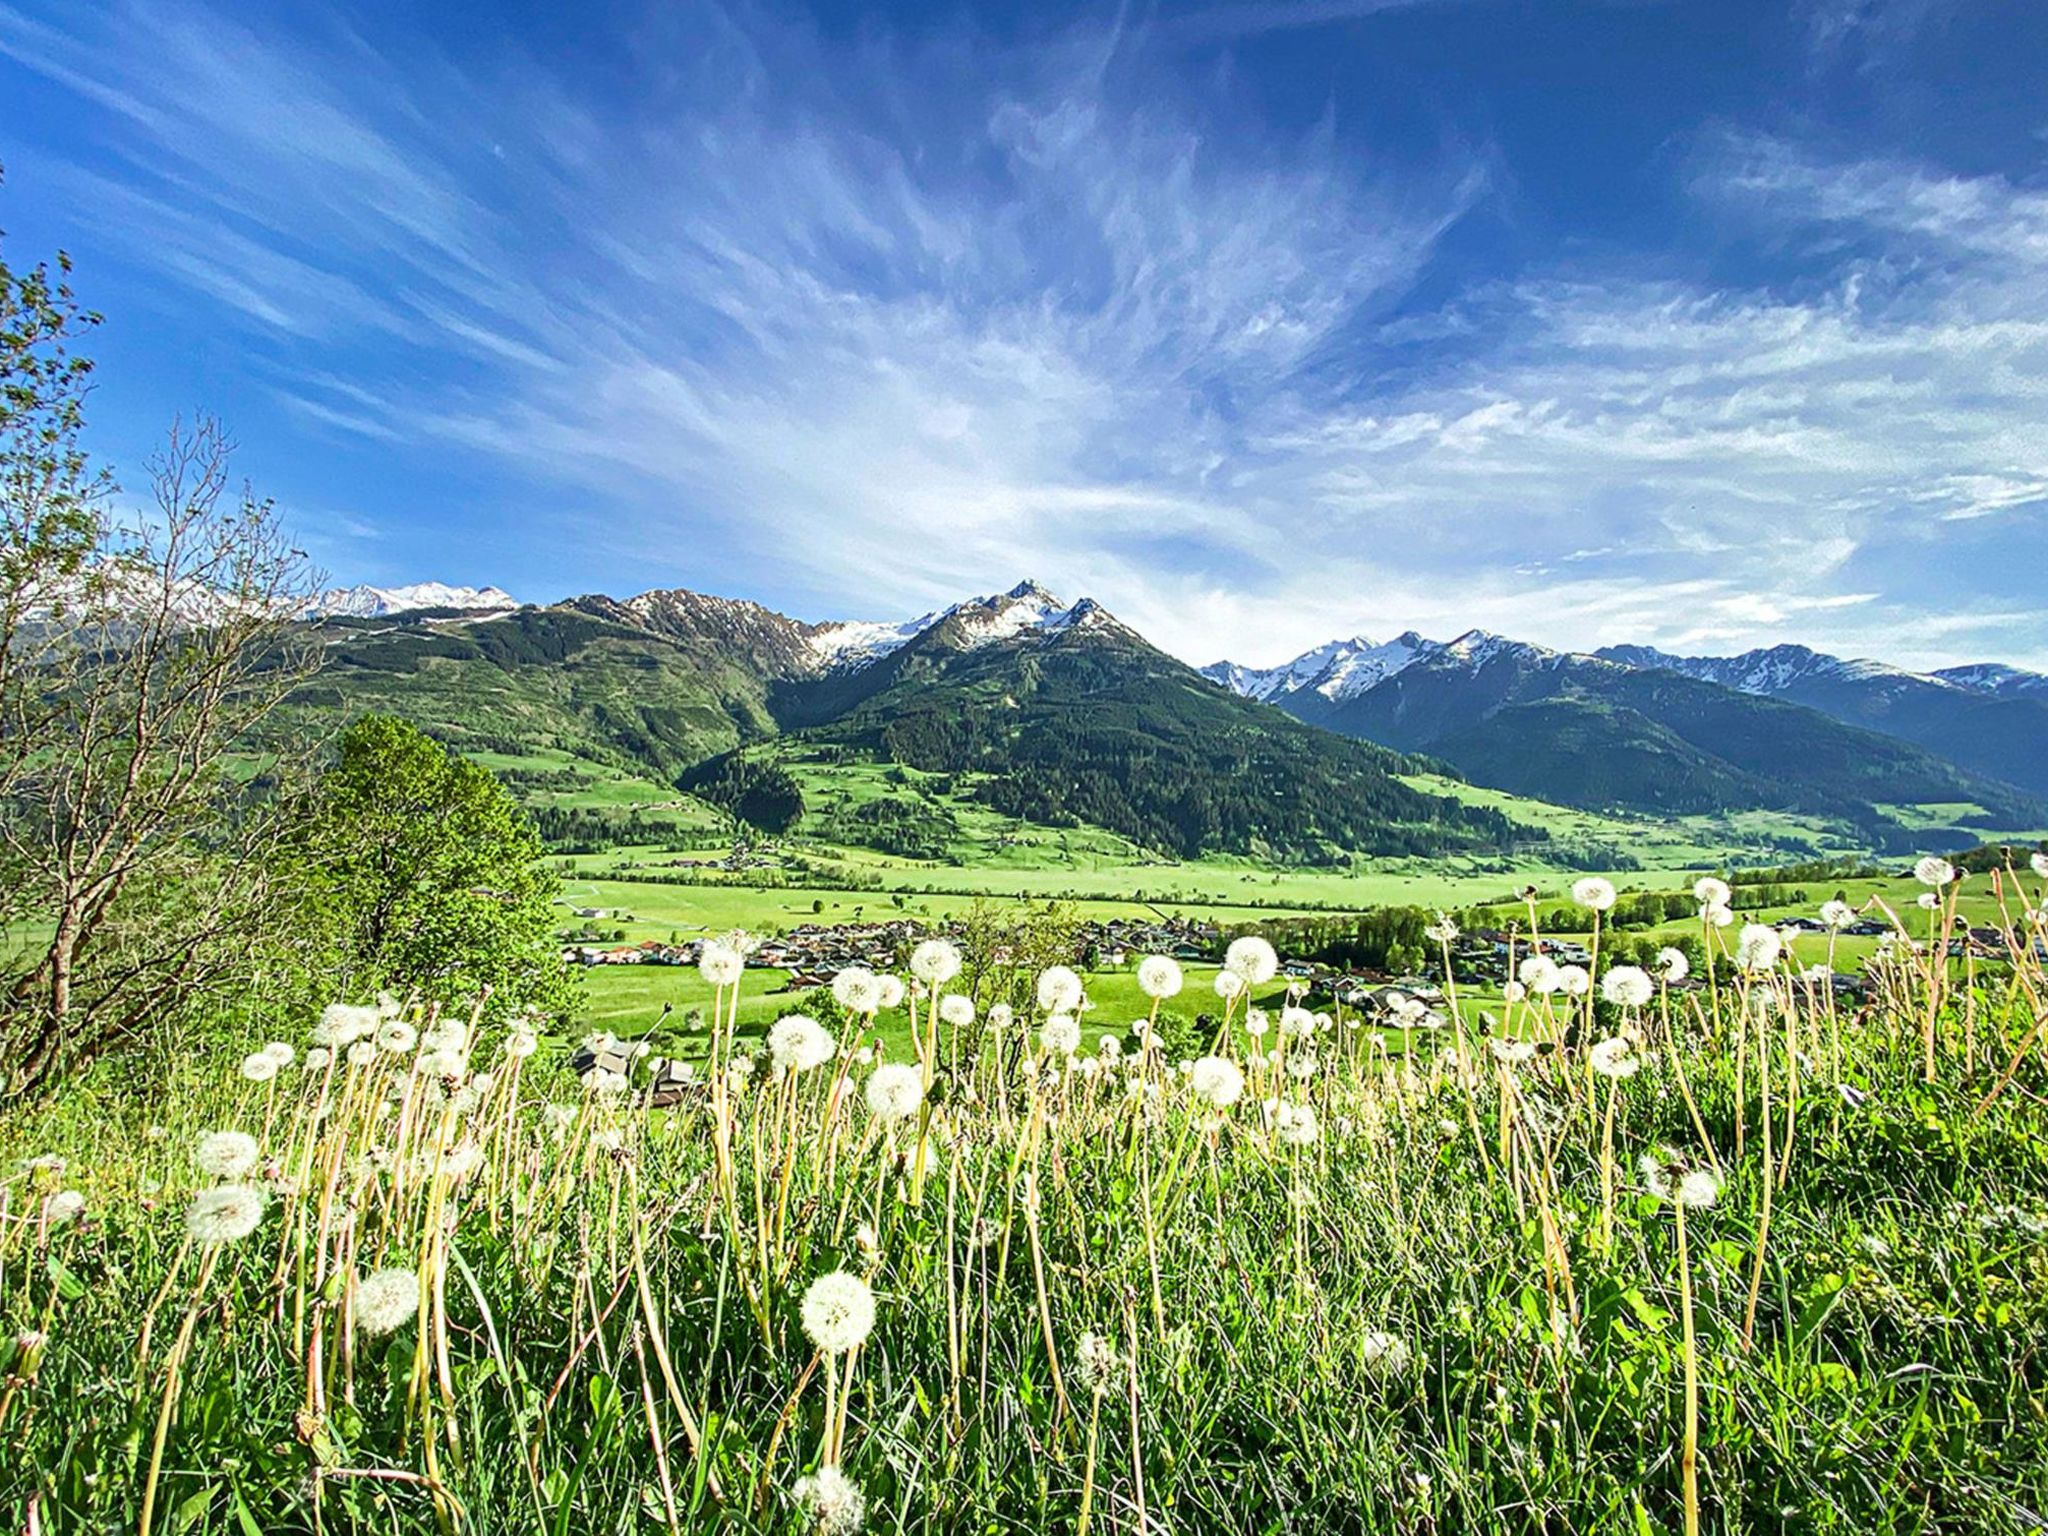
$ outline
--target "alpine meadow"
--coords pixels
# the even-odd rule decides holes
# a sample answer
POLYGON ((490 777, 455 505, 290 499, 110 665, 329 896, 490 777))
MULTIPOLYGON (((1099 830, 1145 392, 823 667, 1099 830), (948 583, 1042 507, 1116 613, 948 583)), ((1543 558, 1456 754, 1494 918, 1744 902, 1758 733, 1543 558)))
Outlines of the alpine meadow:
POLYGON ((2048 1531, 2048 469, 2038 446, 2048 330, 2047 18, 1975 0, 1297 0, 1135 7, 790 0, 596 6, 0 0, 0 1441, 0 1526, 32 1536, 732 1536, 1062 1532, 1077 1536, 1996 1536, 2048 1531))

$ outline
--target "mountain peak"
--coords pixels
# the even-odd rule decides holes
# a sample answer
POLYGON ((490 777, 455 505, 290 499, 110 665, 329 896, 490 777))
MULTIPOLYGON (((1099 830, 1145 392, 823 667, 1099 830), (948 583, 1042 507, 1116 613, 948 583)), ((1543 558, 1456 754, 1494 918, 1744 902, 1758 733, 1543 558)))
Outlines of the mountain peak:
POLYGON ((435 609, 496 612, 514 610, 521 606, 519 601, 495 586, 473 587, 430 582, 381 587, 365 584, 328 590, 309 603, 300 615, 305 618, 340 617, 381 617, 405 612, 435 609))

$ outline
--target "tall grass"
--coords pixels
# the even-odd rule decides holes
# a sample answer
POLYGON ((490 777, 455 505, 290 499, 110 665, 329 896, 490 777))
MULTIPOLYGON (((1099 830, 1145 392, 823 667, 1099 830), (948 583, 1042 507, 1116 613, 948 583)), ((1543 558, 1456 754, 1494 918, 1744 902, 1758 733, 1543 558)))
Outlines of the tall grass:
MULTIPOLYGON (((835 1042, 789 1026, 753 1055, 735 1027, 745 982, 719 970, 708 1048, 681 1103, 651 1108, 647 1071, 580 1082, 525 1032, 480 1040, 467 1008, 336 1009, 282 1072, 201 1069, 157 1098, 77 1095, 5 1128, 18 1168, 0 1187, 0 1515, 19 1530, 624 1532, 629 1530, 1714 1531, 2038 1531, 2048 1490, 2048 1152, 2040 892, 2007 872, 1995 883, 2015 962, 1958 972, 1939 953, 1943 911, 1905 915, 1861 1005, 1840 1005, 1828 980, 1707 926, 1714 970, 1620 1006, 1567 984, 1517 994, 1485 1033, 1427 1014, 1388 1035, 1345 1015, 1222 1000, 1213 1061, 1167 1060, 1142 1022, 1086 1020, 1076 1053, 1064 980, 1041 989, 1052 1015, 992 1020, 943 1001, 952 978, 943 948, 919 952, 902 1073, 880 1080, 872 995, 835 1042), (876 1318, 863 1338, 822 1336, 803 1302, 820 1277, 845 1273, 872 1289, 876 1318), (252 1230, 192 1212, 200 1197, 261 1213, 252 1230)), ((1254 983, 1271 973, 1254 945, 1233 962, 1254 983)))

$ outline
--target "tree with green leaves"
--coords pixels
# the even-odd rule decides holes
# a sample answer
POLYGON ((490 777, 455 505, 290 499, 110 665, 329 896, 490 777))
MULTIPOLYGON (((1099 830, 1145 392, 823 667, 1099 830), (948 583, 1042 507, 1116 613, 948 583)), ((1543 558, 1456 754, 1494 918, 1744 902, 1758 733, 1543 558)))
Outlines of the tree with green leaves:
POLYGON ((557 878, 542 859, 542 843, 530 819, 494 775, 396 718, 368 715, 342 733, 338 758, 317 783, 306 841, 347 986, 358 993, 386 989, 464 1007, 488 988, 492 1015, 531 1009, 560 1018, 573 1002, 573 984, 555 933, 557 878))
POLYGON ((271 506, 233 485, 229 437, 211 420, 174 428, 146 471, 147 510, 115 514, 109 476, 90 462, 80 440, 91 365, 76 348, 96 318, 77 303, 64 259, 19 270, 0 260, 0 919, 8 938, 0 957, 0 1096, 37 1090, 108 1051, 158 1037, 202 1005, 244 1001, 271 961, 295 963, 297 889, 278 877, 287 762, 247 750, 258 728, 319 664, 318 651, 295 638, 290 620, 315 586, 306 557, 287 543, 271 506))

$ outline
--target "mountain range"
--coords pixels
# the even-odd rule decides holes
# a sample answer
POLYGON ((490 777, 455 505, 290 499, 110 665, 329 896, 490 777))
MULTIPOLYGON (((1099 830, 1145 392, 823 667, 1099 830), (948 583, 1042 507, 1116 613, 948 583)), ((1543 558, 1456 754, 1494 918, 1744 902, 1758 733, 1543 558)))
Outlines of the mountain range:
MULTIPOLYGON (((1545 835, 1493 811, 1401 782, 1435 764, 1310 727, 1220 689, 1147 642, 1091 599, 1068 604, 1028 581, 1004 593, 969 600, 903 624, 804 623, 750 602, 669 589, 622 600, 595 594, 544 607, 333 616, 313 622, 329 663, 298 703, 321 712, 378 709, 410 717, 457 746, 530 757, 537 748, 630 766, 735 808, 786 806, 801 795, 785 771, 791 760, 885 764, 943 779, 949 792, 998 813, 1046 826, 1090 825, 1173 857, 1227 851, 1293 861, 1501 848, 1545 835)), ((878 843, 902 844, 920 807, 908 797, 885 794, 859 808, 878 843)))
POLYGON ((1443 758, 1476 782, 1579 806, 1675 814, 1750 805, 1845 817, 1874 836, 1896 817, 1886 806, 1970 803, 1963 824, 2007 824, 2034 816, 2048 788, 2048 677, 1987 664, 1922 675, 1864 660, 1845 661, 1793 645, 1727 658, 1683 658, 1640 647, 1612 647, 1592 655, 1565 653, 1475 630, 1443 643, 1410 632, 1383 644, 1359 636, 1319 647, 1282 666, 1258 670, 1223 661, 1202 669, 1213 682, 1329 730, 1443 758))
MULTIPOLYGON (((458 745, 520 755, 540 747, 629 766, 722 803, 801 817, 799 778, 825 765, 886 765, 935 777, 964 800, 1040 825, 1095 825, 1159 853, 1243 852, 1292 859, 1506 847, 1543 835, 1504 816, 1402 782, 1427 769, 1572 807, 1657 815, 1783 810, 1827 820, 1879 848, 2048 824, 2048 782, 2042 772, 2048 678, 1990 664, 1923 675, 1786 647, 1735 658, 1685 658, 1626 648, 1579 656, 1475 630, 1443 643, 1416 635, 1335 641, 1274 669, 1219 663, 1198 672, 1153 647, 1092 599, 1068 603, 1027 582, 900 622, 801 622, 754 603, 677 589, 522 606, 497 589, 422 585, 329 593, 310 620, 331 661, 306 703, 407 714, 458 745)), ((879 843, 912 838, 920 809, 908 802, 858 806, 879 843)))

